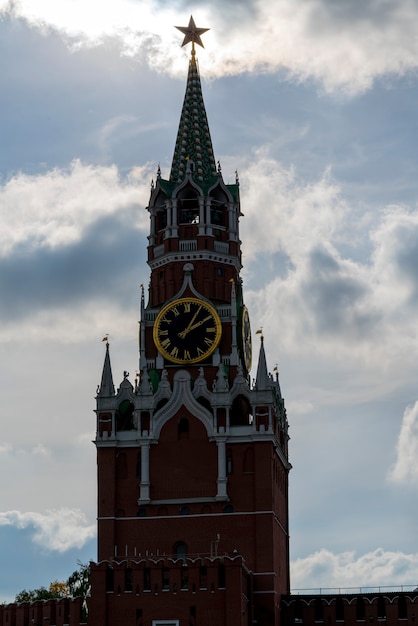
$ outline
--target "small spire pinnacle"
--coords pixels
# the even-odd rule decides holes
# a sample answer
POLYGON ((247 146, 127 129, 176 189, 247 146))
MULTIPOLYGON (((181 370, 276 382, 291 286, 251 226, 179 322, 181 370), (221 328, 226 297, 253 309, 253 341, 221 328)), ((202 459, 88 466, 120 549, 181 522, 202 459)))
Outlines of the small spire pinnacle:
POLYGON ((108 335, 106 335, 102 341, 106 341, 106 350, 105 357, 102 374, 101 383, 97 395, 100 397, 111 397, 115 395, 115 391, 113 381, 112 371, 111 367, 109 349, 108 335))
MULTIPOLYGON (((255 383, 255 388, 258 390, 265 390, 269 388, 269 378, 264 347, 264 338, 262 334, 261 335, 261 341, 260 350, 255 383)), ((256 334, 260 334, 263 330, 259 330, 256 334)))

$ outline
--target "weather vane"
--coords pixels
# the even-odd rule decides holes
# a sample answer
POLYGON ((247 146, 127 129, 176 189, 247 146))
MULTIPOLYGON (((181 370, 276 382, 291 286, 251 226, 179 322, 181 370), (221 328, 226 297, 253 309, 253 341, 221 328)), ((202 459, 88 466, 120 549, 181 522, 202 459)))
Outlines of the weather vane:
POLYGON ((191 42, 192 44, 192 55, 196 54, 195 53, 195 43, 199 45, 204 48, 201 38, 202 34, 209 30, 208 28, 197 28, 194 21, 193 17, 191 16, 187 27, 176 26, 176 28, 182 32, 185 36, 182 45, 182 47, 191 42))

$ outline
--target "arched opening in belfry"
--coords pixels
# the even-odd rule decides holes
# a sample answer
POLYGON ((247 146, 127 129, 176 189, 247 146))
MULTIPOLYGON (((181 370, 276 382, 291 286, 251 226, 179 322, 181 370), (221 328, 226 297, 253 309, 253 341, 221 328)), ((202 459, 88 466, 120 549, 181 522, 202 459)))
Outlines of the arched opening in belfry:
POLYGON ((134 427, 133 423, 133 419, 134 405, 128 400, 123 400, 119 405, 116 417, 116 421, 117 431, 132 430, 134 427))
POLYGON ((212 225, 226 227, 228 226, 227 201, 227 197, 224 191, 218 187, 210 192, 210 220, 212 225))
POLYGON ((245 396, 239 395, 233 401, 231 409, 230 420, 230 425, 233 426, 249 425, 250 423, 251 408, 248 400, 245 396))
POLYGON ((178 220, 180 224, 195 224, 199 223, 199 213, 198 192, 192 187, 186 187, 181 190, 178 196, 178 220))

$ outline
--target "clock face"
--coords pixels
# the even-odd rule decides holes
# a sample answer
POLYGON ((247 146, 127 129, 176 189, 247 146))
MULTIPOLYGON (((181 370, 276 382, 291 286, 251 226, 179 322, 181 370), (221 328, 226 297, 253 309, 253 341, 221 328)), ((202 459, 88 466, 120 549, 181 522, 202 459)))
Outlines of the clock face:
POLYGON ((160 353, 169 361, 180 364, 196 363, 206 359, 213 353, 220 341, 222 329, 220 319, 215 309, 210 305, 196 298, 183 298, 174 301, 165 306, 158 315, 155 322, 153 332, 154 341, 160 353))
POLYGON ((247 372, 251 371, 252 359, 252 344, 250 322, 248 311, 244 305, 242 313, 242 340, 243 354, 244 364, 247 372))

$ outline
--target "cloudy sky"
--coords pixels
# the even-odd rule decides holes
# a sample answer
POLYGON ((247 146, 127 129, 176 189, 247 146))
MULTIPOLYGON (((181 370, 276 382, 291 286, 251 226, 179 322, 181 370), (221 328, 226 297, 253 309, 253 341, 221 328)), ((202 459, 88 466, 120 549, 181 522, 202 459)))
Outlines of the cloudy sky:
POLYGON ((198 56, 214 149, 227 183, 240 173, 245 294, 254 329, 263 326, 270 370, 278 363, 290 423, 291 451, 290 503, 292 588, 418 585, 418 212, 417 200, 418 6, 414 0, 249 0, 231 1, 103 0, 0 0, 0 139, 0 390, 2 435, 0 441, 0 558, 4 566, 0 575, 0 601, 13 599, 17 592, 69 577, 78 560, 95 559, 95 508, 94 397, 104 357, 103 334, 109 333, 115 383, 136 370, 139 285, 149 280, 146 252, 148 219, 145 208, 158 163, 168 177, 185 86, 189 52, 181 48, 182 35, 172 27, 187 24, 191 13, 199 27, 210 27, 198 56))

